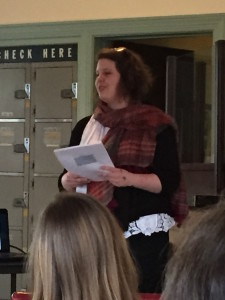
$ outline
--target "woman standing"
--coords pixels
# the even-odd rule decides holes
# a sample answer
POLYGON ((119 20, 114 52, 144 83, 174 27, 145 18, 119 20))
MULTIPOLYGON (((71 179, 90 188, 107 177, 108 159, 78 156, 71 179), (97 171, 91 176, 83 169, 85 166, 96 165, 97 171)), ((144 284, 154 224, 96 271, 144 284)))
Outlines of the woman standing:
POLYGON ((113 162, 115 167, 102 167, 101 171, 106 181, 98 182, 91 182, 86 178, 80 177, 65 170, 59 177, 59 189, 70 191, 76 189, 90 194, 106 205, 116 217, 124 231, 139 269, 140 281, 139 290, 144 293, 151 292, 161 292, 162 276, 167 259, 169 248, 169 235, 168 230, 175 224, 174 217, 180 220, 187 215, 187 205, 183 204, 181 214, 177 215, 177 206, 172 205, 181 182, 180 167, 177 146, 176 129, 172 118, 154 106, 142 104, 151 89, 152 77, 150 71, 138 55, 126 48, 105 48, 99 53, 96 71, 96 80, 95 84, 99 99, 99 103, 91 117, 87 117, 78 122, 71 134, 70 145, 89 144, 97 142, 101 140, 105 146, 113 162))

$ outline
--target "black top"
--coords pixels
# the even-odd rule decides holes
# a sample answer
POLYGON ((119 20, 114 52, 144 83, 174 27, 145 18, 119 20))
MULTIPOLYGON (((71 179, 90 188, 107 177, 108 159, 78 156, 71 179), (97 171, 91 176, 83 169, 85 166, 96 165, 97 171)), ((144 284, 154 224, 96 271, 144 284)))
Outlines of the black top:
MULTIPOLYGON (((118 207, 115 209, 114 213, 124 230, 127 229, 129 222, 136 220, 141 216, 158 213, 165 213, 170 214, 170 202, 172 194, 173 194, 178 186, 180 179, 180 168, 175 129, 174 130, 170 125, 157 136, 155 154, 151 168, 151 172, 156 174, 160 179, 162 187, 162 191, 157 194, 153 193, 133 187, 115 187, 114 196, 118 203, 118 207)), ((84 129, 90 118, 90 115, 80 120, 76 125, 72 131, 69 146, 79 145, 84 129)), ((62 174, 59 176, 58 185, 60 192, 63 188, 61 181, 61 177, 68 171, 64 170, 62 174)))

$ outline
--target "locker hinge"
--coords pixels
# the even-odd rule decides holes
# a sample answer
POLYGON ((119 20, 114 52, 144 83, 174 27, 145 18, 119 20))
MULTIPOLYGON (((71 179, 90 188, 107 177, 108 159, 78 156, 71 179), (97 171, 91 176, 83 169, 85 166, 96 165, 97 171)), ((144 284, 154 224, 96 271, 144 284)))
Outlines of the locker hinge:
POLYGON ((28 207, 28 202, 29 196, 28 198, 29 194, 28 192, 24 192, 24 202, 26 207, 28 207))
POLYGON ((75 82, 73 83, 72 84, 72 89, 74 96, 72 99, 77 99, 78 89, 78 84, 79 83, 75 82))
POLYGON ((15 98, 18 99, 30 99, 30 84, 28 83, 26 83, 24 89, 25 90, 16 90, 15 93, 15 98))
POLYGON ((28 138, 24 138, 24 145, 26 149, 26 152, 29 153, 30 139, 28 138))
POLYGON ((36 113, 36 104, 33 108, 33 114, 35 117, 36 113))

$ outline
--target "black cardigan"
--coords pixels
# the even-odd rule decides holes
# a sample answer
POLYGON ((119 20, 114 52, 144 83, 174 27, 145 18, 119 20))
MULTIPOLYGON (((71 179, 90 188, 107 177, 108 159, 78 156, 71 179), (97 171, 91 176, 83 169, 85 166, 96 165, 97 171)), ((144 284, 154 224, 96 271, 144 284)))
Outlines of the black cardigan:
MULTIPOLYGON (((158 213, 165 213, 170 214, 170 201, 173 194, 178 186, 180 179, 180 167, 179 160, 176 137, 176 133, 170 125, 157 136, 155 155, 152 163, 151 172, 156 174, 160 179, 162 187, 162 191, 158 194, 153 193, 133 187, 115 187, 114 196, 119 205, 114 211, 114 213, 124 230, 127 229, 129 222, 136 220, 141 216, 158 213)), ((72 131, 69 146, 79 145, 83 131, 90 118, 90 115, 80 120, 76 125, 72 131)), ((64 170, 59 176, 58 183, 59 190, 62 191, 63 187, 61 181, 62 176, 68 171, 64 170)))

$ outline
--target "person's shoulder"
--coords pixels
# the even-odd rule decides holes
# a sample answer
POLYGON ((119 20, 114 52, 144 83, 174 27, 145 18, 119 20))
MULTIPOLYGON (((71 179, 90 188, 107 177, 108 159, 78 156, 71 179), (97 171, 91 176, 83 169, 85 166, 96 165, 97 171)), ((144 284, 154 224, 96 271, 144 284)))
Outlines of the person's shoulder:
POLYGON ((161 109, 153 105, 143 104, 143 108, 146 112, 146 113, 149 117, 147 120, 150 124, 154 125, 158 125, 158 126, 162 125, 167 126, 169 125, 174 126, 175 124, 173 117, 161 109))
POLYGON ((92 116, 86 116, 77 122, 72 131, 70 139, 70 144, 68 145, 73 146, 78 145, 80 143, 83 132, 87 124, 91 117, 92 116))
POLYGON ((87 116, 81 119, 76 123, 78 124, 87 124, 91 117, 91 115, 87 116))
POLYGON ((146 104, 144 104, 145 109, 149 111, 149 113, 153 113, 157 115, 166 116, 172 117, 171 116, 160 108, 154 105, 146 104))
POLYGON ((80 129, 84 128, 87 124, 89 121, 91 117, 91 115, 90 115, 88 116, 87 116, 79 120, 76 124, 73 130, 80 129))

